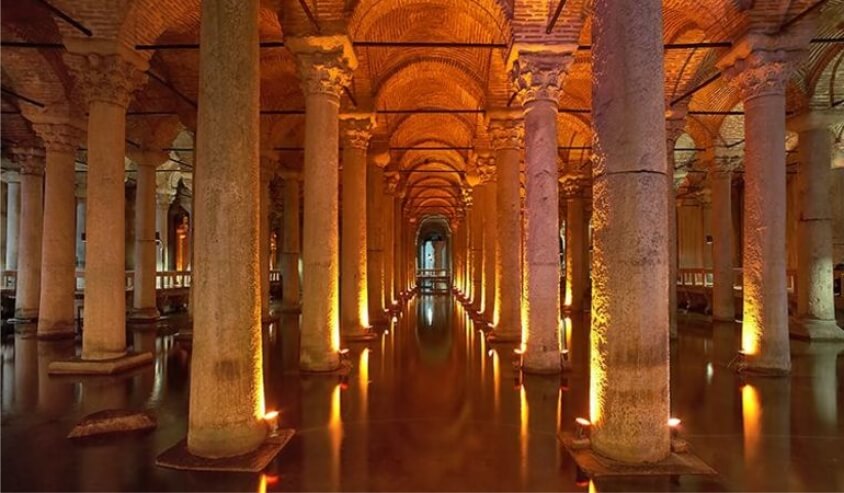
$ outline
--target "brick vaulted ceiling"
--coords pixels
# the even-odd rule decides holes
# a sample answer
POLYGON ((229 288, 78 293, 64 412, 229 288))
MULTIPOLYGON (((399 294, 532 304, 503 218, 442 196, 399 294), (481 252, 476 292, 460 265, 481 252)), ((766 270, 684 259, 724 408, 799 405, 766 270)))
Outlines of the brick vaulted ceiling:
MULTIPOLYGON (((505 64, 513 42, 567 43, 580 45, 566 79, 558 129, 561 164, 567 169, 588 170, 591 135, 591 0, 566 0, 550 35, 545 29, 560 4, 559 0, 262 0, 260 38, 268 44, 261 51, 262 148, 279 150, 284 166, 301 166, 304 103, 292 55, 283 44, 286 36, 346 33, 355 44, 359 62, 351 87, 340 103, 345 111, 377 111, 377 128, 373 146, 391 149, 391 170, 402 171, 402 186, 414 204, 432 203, 442 206, 411 211, 419 215, 452 215, 461 204, 466 173, 472 173, 472 152, 484 152, 488 146, 483 109, 507 107, 511 100, 505 64), (467 110, 453 113, 402 112, 434 109, 467 110), (414 147, 455 148, 447 150, 408 150, 414 147), (384 41, 403 45, 384 46, 384 41)), ((775 33, 793 24, 812 30, 816 41, 811 43, 788 88, 788 109, 795 112, 808 107, 829 108, 844 100, 844 43, 827 40, 844 38, 844 0, 664 0, 664 41, 674 47, 665 51, 665 88, 667 103, 689 104, 685 143, 700 148, 729 141, 741 133, 743 116, 722 114, 740 108, 737 94, 719 78, 687 97, 682 96, 718 74, 714 64, 727 48, 700 45, 704 43, 733 41, 750 30, 775 33)), ((97 37, 113 39, 149 58, 153 76, 131 105, 128 118, 128 140, 144 144, 169 139, 176 124, 190 130, 195 126, 198 73, 199 0, 46 0, 97 37)), ((62 38, 87 36, 47 8, 42 0, 2 0, 2 130, 3 146, 38 144, 24 115, 34 104, 79 108, 72 80, 62 60, 62 38), (12 47, 9 42, 45 44, 41 47, 12 47)))

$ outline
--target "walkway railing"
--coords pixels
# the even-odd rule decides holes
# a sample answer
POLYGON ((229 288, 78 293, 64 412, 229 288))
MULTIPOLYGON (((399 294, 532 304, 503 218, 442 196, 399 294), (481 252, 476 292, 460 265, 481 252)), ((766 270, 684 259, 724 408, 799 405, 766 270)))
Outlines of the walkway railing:
POLYGON ((416 269, 416 283, 421 292, 447 292, 450 290, 451 282, 450 272, 446 269, 416 269))
MULTIPOLYGON (((691 290, 711 289, 713 286, 713 271, 710 269, 678 269, 677 286, 691 290)), ((787 289, 790 295, 796 295, 796 270, 789 269, 787 272, 787 289)), ((742 268, 737 268, 733 270, 733 288, 738 291, 742 291, 742 268)), ((836 279, 844 278, 844 271, 835 271, 836 279)))

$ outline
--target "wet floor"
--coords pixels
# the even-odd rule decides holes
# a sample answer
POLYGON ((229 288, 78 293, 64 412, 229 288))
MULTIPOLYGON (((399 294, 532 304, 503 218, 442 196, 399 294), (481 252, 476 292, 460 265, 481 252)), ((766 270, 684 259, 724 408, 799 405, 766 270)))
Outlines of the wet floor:
POLYGON ((286 316, 265 329, 265 374, 268 409, 280 410, 280 426, 295 428, 297 434, 263 474, 224 474, 175 471, 154 467, 154 457, 186 435, 190 345, 173 335, 185 323, 175 319, 161 323, 158 331, 134 330, 131 337, 138 348, 155 352, 155 364, 125 376, 83 379, 47 377, 47 363, 75 352, 74 343, 43 342, 20 334, 2 347, 2 490, 167 491, 398 491, 535 491, 704 490, 727 491, 844 490, 844 370, 843 345, 792 343, 794 371, 788 378, 741 378, 728 367, 739 345, 738 326, 685 323, 672 347, 672 414, 682 419, 682 433, 697 454, 719 472, 719 476, 585 481, 557 439, 558 430, 572 430, 575 417, 588 415, 588 337, 581 319, 570 322, 571 370, 561 377, 521 377, 513 368, 513 345, 488 346, 459 304, 444 295, 429 295, 412 301, 400 318, 371 343, 348 345, 353 368, 348 377, 298 374, 298 316, 286 316), (158 430, 144 434, 74 441, 63 438, 83 415, 109 408, 153 409, 159 420, 158 430))

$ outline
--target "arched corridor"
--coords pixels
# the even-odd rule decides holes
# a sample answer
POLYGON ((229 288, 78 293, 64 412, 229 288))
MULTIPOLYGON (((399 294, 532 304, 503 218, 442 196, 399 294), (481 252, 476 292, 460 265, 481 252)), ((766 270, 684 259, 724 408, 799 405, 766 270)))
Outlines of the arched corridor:
POLYGON ((844 297, 844 0, 0 0, 2 39, 2 198, 0 204, 3 372, 2 480, 21 489, 552 490, 843 489, 844 479, 832 467, 844 460, 840 422, 844 297), (113 473, 97 474, 112 457, 120 457, 113 473))

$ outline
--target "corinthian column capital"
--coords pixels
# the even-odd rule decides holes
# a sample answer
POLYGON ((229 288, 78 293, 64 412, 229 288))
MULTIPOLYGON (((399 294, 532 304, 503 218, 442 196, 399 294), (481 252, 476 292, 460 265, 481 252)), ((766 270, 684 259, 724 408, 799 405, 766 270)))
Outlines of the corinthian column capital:
POLYGON ((148 78, 144 71, 148 68, 147 62, 127 58, 121 54, 106 54, 94 52, 77 53, 71 52, 64 55, 64 60, 77 82, 76 89, 83 98, 86 104, 96 101, 110 103, 123 107, 128 107, 134 92, 145 84, 148 78))
POLYGON ((45 170, 45 157, 44 150, 30 147, 24 148, 12 148, 12 160, 20 165, 19 171, 20 175, 43 175, 45 170))
POLYGON ((590 185, 590 181, 588 177, 584 175, 574 174, 567 174, 569 175, 564 175, 559 178, 560 187, 563 197, 568 198, 580 197, 590 185))
POLYGON ((84 137, 84 131, 72 125, 59 123, 33 123, 33 129, 38 135, 44 143, 45 149, 49 152, 54 152, 75 153, 78 146, 84 137))
POLYGON ((503 111, 493 110, 488 113, 488 132, 490 139, 491 146, 494 150, 515 149, 520 149, 524 147, 524 135, 525 137, 524 123, 521 114, 514 111, 503 111))
POLYGON ((400 179, 400 173, 393 171, 391 172, 385 172, 384 176, 385 184, 385 193, 389 195, 396 195, 400 179))
POLYGON ((753 34, 747 36, 734 45, 733 49, 716 64, 721 71, 725 80, 738 91, 743 101, 766 95, 784 95, 787 82, 795 65, 795 62, 802 50, 794 45, 792 40, 781 39, 777 37, 759 34, 753 34))
POLYGON ((343 89, 350 84, 353 72, 357 66, 357 60, 348 37, 344 35, 335 36, 319 36, 295 38, 288 38, 286 44, 296 56, 302 89, 306 95, 317 94, 325 94, 339 101, 343 89))
POLYGON ((376 126, 374 114, 368 113, 350 113, 340 115, 340 127, 341 141, 343 146, 358 149, 366 149, 372 136, 372 131, 376 126))
POLYGON ((541 100, 550 101, 558 105, 563 82, 568 68, 573 60, 572 54, 577 47, 566 45, 515 45, 513 49, 509 63, 510 71, 510 79, 518 99, 522 105, 541 100))

